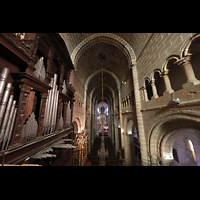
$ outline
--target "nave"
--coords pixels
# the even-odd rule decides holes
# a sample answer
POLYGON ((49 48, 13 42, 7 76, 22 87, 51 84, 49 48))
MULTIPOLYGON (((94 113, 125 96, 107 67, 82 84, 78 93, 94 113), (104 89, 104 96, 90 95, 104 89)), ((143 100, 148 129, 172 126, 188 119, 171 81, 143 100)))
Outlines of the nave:
MULTIPOLYGON (((119 162, 115 155, 115 151, 113 147, 112 142, 109 136, 104 136, 105 148, 106 149, 108 150, 108 157, 104 160, 106 161, 106 165, 104 166, 119 166, 119 162)), ((99 162, 100 158, 98 156, 98 151, 101 147, 101 136, 97 136, 94 141, 93 146, 92 145, 91 151, 88 157, 88 162, 86 163, 90 163, 91 166, 99 166, 99 162)))
POLYGON ((200 166, 200 116, 200 75, 199 71, 200 61, 200 33, 194 33, 0 33, 0 165, 5 166, 9 165, 59 166, 84 166, 91 162, 91 166, 108 166, 112 165, 129 166, 200 166), (103 133, 108 135, 102 144, 102 137, 98 138, 97 134, 103 133), (98 156, 104 154, 108 157, 104 158, 98 156))

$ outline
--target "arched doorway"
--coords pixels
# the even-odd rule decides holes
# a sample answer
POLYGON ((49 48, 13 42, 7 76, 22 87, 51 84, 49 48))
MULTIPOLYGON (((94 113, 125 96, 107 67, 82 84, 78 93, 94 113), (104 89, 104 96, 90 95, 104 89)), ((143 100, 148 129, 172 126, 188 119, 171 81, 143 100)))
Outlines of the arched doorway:
POLYGON ((186 114, 179 115, 174 113, 174 115, 170 115, 163 117, 163 121, 158 123, 152 130, 149 139, 149 159, 152 165, 156 166, 159 165, 167 166, 174 165, 184 166, 189 165, 189 166, 194 165, 200 165, 200 153, 199 149, 200 141, 200 124, 197 120, 198 116, 189 116, 186 114))
POLYGON ((140 145, 138 133, 133 121, 131 120, 129 120, 127 125, 127 129, 125 139, 125 153, 126 165, 130 166, 135 165, 141 165, 141 160, 140 145))
POLYGON ((199 151, 200 143, 200 131, 191 128, 187 129, 180 129, 176 131, 169 133, 166 137, 165 136, 161 145, 162 151, 162 157, 164 158, 163 162, 165 163, 167 161, 172 166, 199 166, 200 164, 200 149, 199 151))
POLYGON ((78 125, 75 120, 72 124, 74 128, 74 133, 77 134, 78 132, 78 125))

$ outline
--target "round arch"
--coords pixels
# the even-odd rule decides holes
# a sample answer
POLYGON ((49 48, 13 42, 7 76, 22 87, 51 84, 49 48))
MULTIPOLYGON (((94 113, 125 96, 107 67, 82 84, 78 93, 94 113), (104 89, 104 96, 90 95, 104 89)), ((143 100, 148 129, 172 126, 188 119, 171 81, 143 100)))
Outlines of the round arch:
POLYGON ((76 66, 77 61, 81 55, 82 55, 85 50, 95 44, 102 42, 108 43, 113 45, 120 49, 125 55, 130 64, 135 61, 136 61, 136 58, 134 50, 132 48, 125 40, 118 36, 114 34, 110 33, 97 33, 88 37, 78 44, 73 51, 71 55, 72 63, 76 66))
MULTIPOLYGON (((97 74, 102 72, 102 69, 100 69, 96 71, 90 75, 87 79, 85 83, 85 90, 87 90, 88 86, 89 83, 92 78, 97 75, 97 74)), ((106 69, 103 69, 103 71, 109 74, 113 77, 116 82, 118 88, 120 88, 120 82, 117 76, 112 72, 106 69)))
POLYGON ((182 130, 194 129, 200 131, 200 125, 198 121, 199 117, 199 116, 194 115, 190 115, 183 113, 181 115, 179 114, 165 115, 167 116, 162 117, 162 122, 159 122, 151 129, 148 140, 149 141, 148 150, 151 157, 151 161, 153 165, 158 165, 159 161, 167 162, 165 161, 168 159, 172 159, 173 155, 172 148, 175 141, 178 136, 179 135, 184 132, 182 130))
MULTIPOLYGON (((100 87, 102 85, 100 84, 98 85, 96 85, 92 90, 90 93, 90 94, 91 99, 96 88, 100 87)), ((109 88, 112 94, 112 97, 114 97, 114 91, 113 90, 109 85, 105 84, 103 85, 108 88, 108 90, 109 88)))
POLYGON ((81 122, 79 118, 75 118, 74 122, 76 122, 78 130, 77 129, 78 132, 76 133, 80 133, 82 131, 81 128, 81 122))
POLYGON ((169 71, 168 67, 169 61, 170 63, 173 59, 174 61, 174 62, 179 60, 180 58, 180 57, 176 55, 172 55, 168 57, 164 63, 162 67, 162 72, 168 72, 169 71))
POLYGON ((134 131, 135 127, 134 124, 132 120, 129 120, 127 126, 127 134, 130 135, 134 133, 134 131))
POLYGON ((191 52, 190 52, 192 44, 193 44, 195 40, 200 38, 200 34, 198 34, 200 33, 196 34, 189 38, 189 42, 188 40, 186 40, 186 44, 183 45, 185 45, 184 48, 182 46, 181 53, 181 58, 187 56, 188 54, 189 56, 191 52))
POLYGON ((72 126, 73 124, 74 129, 74 133, 77 134, 78 132, 78 125, 76 121, 73 121, 72 126))

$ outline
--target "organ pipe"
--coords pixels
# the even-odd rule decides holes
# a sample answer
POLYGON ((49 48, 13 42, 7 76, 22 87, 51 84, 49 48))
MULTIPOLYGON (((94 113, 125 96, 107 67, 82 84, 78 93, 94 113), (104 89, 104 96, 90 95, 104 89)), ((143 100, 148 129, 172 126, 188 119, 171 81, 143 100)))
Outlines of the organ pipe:
POLYGON ((13 128, 12 125, 12 121, 14 117, 15 119, 14 113, 16 102, 17 101, 13 101, 12 106, 8 120, 7 125, 5 132, 3 141, 2 150, 3 150, 6 143, 9 137, 11 128, 13 128))
POLYGON ((11 89, 12 85, 11 83, 7 83, 8 73, 9 75, 9 69, 7 68, 3 68, 0 74, 0 143, 1 151, 7 149, 9 144, 10 139, 12 135, 12 132, 15 120, 17 109, 16 107, 15 109, 16 102, 17 101, 13 100, 14 96, 10 94, 11 89))
POLYGON ((34 112, 32 112, 32 113, 29 117, 26 123, 24 124, 23 129, 22 138, 22 142, 27 142, 32 140, 36 138, 37 130, 38 130, 38 126, 37 121, 36 121, 34 112))
POLYGON ((58 85, 56 85, 57 79, 57 74, 54 74, 54 78, 51 78, 50 87, 51 85, 52 89, 48 91, 48 97, 46 103, 45 115, 43 129, 43 135, 45 135, 55 131, 56 121, 57 112, 58 102, 59 91, 56 89, 58 89, 58 85))
POLYGON ((9 73, 9 69, 7 68, 3 68, 0 75, 0 103, 4 92, 4 89, 6 84, 6 80, 7 78, 9 73))

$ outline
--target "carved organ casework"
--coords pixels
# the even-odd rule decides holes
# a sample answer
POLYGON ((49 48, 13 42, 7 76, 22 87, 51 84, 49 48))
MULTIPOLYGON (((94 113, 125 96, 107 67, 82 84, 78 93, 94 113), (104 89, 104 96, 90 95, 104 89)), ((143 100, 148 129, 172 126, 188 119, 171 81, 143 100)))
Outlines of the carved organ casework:
POLYGON ((67 49, 64 42, 58 33, 0 33, 0 163, 14 163, 27 158, 31 155, 31 152, 39 152, 50 143, 55 141, 62 137, 66 137, 74 131, 71 125, 73 108, 74 89, 68 84, 70 71, 74 69, 67 49))

